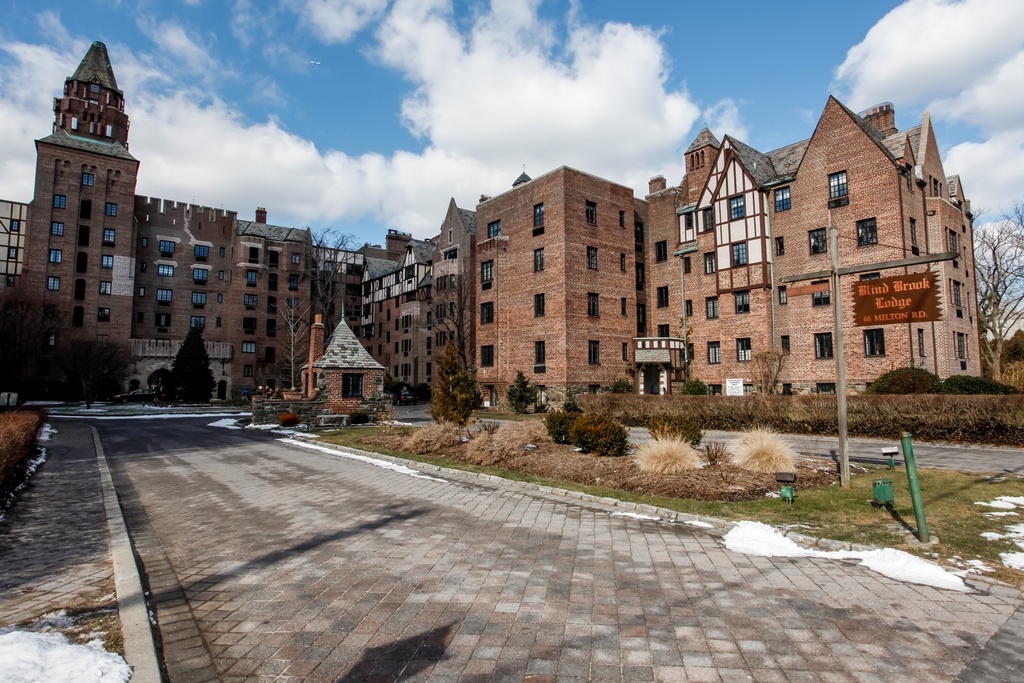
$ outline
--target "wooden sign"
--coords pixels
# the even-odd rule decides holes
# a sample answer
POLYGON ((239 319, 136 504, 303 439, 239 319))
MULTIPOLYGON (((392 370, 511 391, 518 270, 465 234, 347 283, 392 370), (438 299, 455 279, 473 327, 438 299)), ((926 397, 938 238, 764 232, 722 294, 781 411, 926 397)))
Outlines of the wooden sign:
POLYGON ((810 285, 792 286, 787 288, 787 296, 796 296, 806 294, 811 294, 830 291, 830 283, 827 281, 808 284, 810 285))
POLYGON ((930 322, 942 320, 939 304, 937 276, 930 271, 925 273, 909 274, 852 283, 855 321, 856 326, 870 326, 916 322, 930 322))

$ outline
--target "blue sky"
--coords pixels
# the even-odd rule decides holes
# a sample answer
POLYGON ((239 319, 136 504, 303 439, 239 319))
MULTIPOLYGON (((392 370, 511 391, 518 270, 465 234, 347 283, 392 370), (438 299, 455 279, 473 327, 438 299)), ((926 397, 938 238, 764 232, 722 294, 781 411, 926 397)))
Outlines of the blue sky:
POLYGON ((931 112, 949 173, 960 173, 973 205, 991 219, 1024 193, 1024 5, 1003 0, 864 0, 854 5, 805 0, 782 3, 579 0, 138 0, 0 0, 0 119, 6 123, 0 142, 0 197, 23 201, 31 199, 35 140, 51 132, 53 99, 94 39, 106 42, 131 120, 130 149, 141 162, 137 193, 235 210, 250 219, 256 206, 267 207, 272 224, 334 228, 377 244, 388 227, 427 237, 436 232, 451 196, 464 208, 473 208, 479 196, 504 192, 523 169, 535 177, 564 164, 631 186, 643 197, 650 177, 661 173, 674 185, 683 176, 681 153, 704 124, 765 151, 809 137, 830 93, 857 111, 891 100, 901 129, 917 125, 925 109, 931 112))

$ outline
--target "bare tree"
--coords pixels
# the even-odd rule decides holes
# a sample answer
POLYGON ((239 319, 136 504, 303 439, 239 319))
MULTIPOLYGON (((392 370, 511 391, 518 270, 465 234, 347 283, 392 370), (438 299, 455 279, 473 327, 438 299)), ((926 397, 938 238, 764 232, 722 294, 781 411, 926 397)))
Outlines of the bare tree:
POLYGON ((131 355, 126 344, 88 340, 77 340, 62 345, 61 352, 58 357, 58 362, 69 382, 79 383, 83 397, 89 408, 97 398, 116 393, 127 376, 131 365, 131 355))
POLYGON ((784 365, 786 356, 781 351, 771 350, 753 355, 754 371, 759 382, 760 394, 772 394, 776 393, 779 377, 784 365))
MULTIPOLYGON (((473 283, 461 273, 449 273, 442 269, 434 269, 432 301, 435 326, 445 334, 446 343, 453 344, 463 368, 468 368, 470 364, 472 340, 473 318, 473 283)), ((454 261, 442 262, 453 263, 454 261)))
POLYGON ((349 264, 354 265, 354 236, 336 231, 332 228, 309 230, 308 251, 308 264, 312 298, 310 305, 313 312, 321 315, 328 336, 341 319, 342 312, 337 303, 339 296, 342 297, 342 309, 344 305, 345 283, 345 276, 350 270, 349 264))
POLYGON ((53 306, 41 306, 19 294, 5 294, 0 297, 0 389, 21 392, 26 370, 35 355, 54 346, 62 327, 61 320, 53 306))
POLYGON ((978 311, 982 334, 986 342, 981 345, 985 360, 995 381, 1003 381, 1002 355, 1005 343, 1024 322, 1024 202, 1017 201, 1001 220, 976 227, 974 237, 975 259, 975 274, 978 291, 978 311))
POLYGON ((293 392, 297 388, 299 375, 303 364, 308 358, 308 338, 310 305, 303 306, 299 298, 288 298, 283 306, 278 306, 278 314, 283 323, 284 349, 277 365, 279 378, 282 382, 287 384, 293 392))

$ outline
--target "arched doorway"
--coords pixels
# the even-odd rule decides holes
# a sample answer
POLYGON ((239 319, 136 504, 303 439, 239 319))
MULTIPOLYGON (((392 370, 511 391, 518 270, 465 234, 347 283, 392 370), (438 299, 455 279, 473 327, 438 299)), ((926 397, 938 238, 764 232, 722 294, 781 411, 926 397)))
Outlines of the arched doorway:
POLYGON ((173 398, 174 393, 170 370, 164 368, 160 368, 151 373, 147 379, 147 385, 157 392, 157 397, 161 399, 166 399, 173 398))
POLYGON ((220 380, 217 384, 217 400, 225 400, 227 396, 227 384, 226 380, 220 380))
POLYGON ((140 379, 133 379, 129 381, 128 390, 133 391, 139 388, 140 384, 140 379))
POLYGON ((643 393, 646 395, 657 395, 661 393, 661 383, 662 367, 659 365, 644 365, 642 372, 643 393))

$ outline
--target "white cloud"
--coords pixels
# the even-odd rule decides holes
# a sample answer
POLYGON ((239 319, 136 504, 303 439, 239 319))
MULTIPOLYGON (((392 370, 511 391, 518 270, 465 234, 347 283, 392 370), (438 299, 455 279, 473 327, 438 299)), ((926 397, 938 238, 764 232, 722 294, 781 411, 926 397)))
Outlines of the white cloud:
POLYGON ((386 10, 389 0, 300 0, 299 5, 300 15, 320 38, 329 43, 346 41, 369 24, 378 20, 386 10))
POLYGON ((896 100, 897 112, 902 107, 928 109, 936 121, 967 124, 980 129, 982 141, 957 144, 947 152, 946 173, 961 173, 973 204, 995 210, 1020 196, 1024 185, 1024 59, 1024 3, 1001 0, 908 0, 874 24, 862 42, 850 49, 843 64, 837 68, 835 84, 846 104, 858 110, 886 100, 896 100))
POLYGON ((742 123, 739 109, 731 99, 725 99, 704 110, 704 117, 707 122, 707 127, 721 140, 726 134, 743 142, 747 142, 749 133, 747 127, 742 123))

